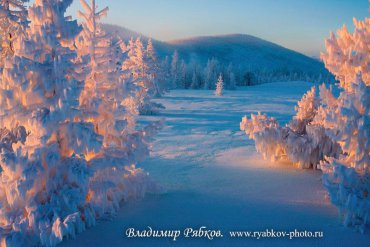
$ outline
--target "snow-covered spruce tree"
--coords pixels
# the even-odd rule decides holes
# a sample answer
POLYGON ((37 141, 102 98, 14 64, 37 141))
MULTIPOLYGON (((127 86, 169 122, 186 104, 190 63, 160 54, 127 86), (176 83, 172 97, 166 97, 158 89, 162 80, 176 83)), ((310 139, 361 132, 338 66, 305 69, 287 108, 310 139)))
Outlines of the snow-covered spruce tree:
POLYGON ((25 5, 30 0, 0 0, 0 38, 1 48, 0 67, 3 68, 5 58, 14 55, 14 43, 19 35, 24 35, 24 31, 27 25, 27 11, 25 5))
POLYGON ((140 105, 144 104, 144 98, 148 95, 148 91, 146 87, 145 88, 147 77, 147 65, 144 60, 145 51, 142 43, 140 38, 135 39, 131 38, 127 46, 127 58, 124 62, 122 66, 122 70, 126 73, 125 81, 129 81, 136 85, 138 98, 138 104, 140 105))
MULTIPOLYGON (((72 1, 48 0, 36 0, 29 10, 30 27, 27 31, 27 39, 21 37, 14 50, 14 56, 6 59, 0 87, 0 107, 1 111, 0 124, 2 128, 0 132, 0 233, 1 243, 6 246, 55 245, 65 237, 72 236, 95 223, 95 218, 107 214, 114 213, 120 200, 133 196, 139 196, 145 192, 148 182, 146 173, 132 165, 137 157, 141 158, 148 153, 147 141, 157 126, 148 126, 142 131, 121 136, 117 139, 99 135, 93 121, 84 121, 83 116, 91 114, 94 110, 89 111, 79 105, 79 93, 84 84, 79 78, 84 75, 83 71, 75 72, 75 62, 74 41, 80 30, 75 21, 71 21, 63 15, 72 1)), ((126 121, 115 121, 116 125, 125 126, 126 121)))
POLYGON ((175 50, 172 56, 171 63, 170 75, 171 75, 172 84, 171 88, 174 89, 179 87, 180 83, 180 66, 179 55, 177 51, 178 50, 175 50))
POLYGON ((330 195, 331 200, 339 209, 344 218, 344 225, 353 226, 363 232, 370 223, 370 108, 370 83, 369 58, 370 50, 368 43, 370 36, 370 19, 366 18, 363 22, 354 19, 355 29, 354 34, 349 34, 345 26, 338 31, 338 37, 332 34, 326 43, 327 49, 327 54, 322 54, 325 65, 336 77, 340 82, 340 86, 344 89, 337 98, 323 85, 320 91, 323 104, 319 109, 315 122, 323 126, 328 136, 339 144, 343 151, 340 157, 327 159, 320 164, 323 172, 323 182, 330 195))
POLYGON ((137 38, 135 42, 131 39, 128 45, 128 58, 124 62, 122 67, 123 71, 127 71, 127 76, 125 76, 126 82, 130 81, 135 84, 137 88, 135 97, 137 101, 138 107, 140 114, 151 114, 155 113, 164 108, 162 105, 151 101, 151 100, 155 93, 155 81, 154 72, 149 71, 148 67, 148 63, 147 59, 148 57, 140 38, 137 38))
POLYGON ((168 91, 171 87, 172 82, 171 77, 171 71, 170 60, 168 56, 166 56, 159 64, 159 81, 161 81, 161 87, 164 93, 168 91))
POLYGON ((156 97, 161 97, 164 93, 165 89, 163 81, 159 81, 164 78, 160 78, 160 65, 158 61, 151 37, 150 39, 149 37, 146 49, 146 58, 148 66, 148 73, 150 85, 150 88, 149 95, 156 97))
POLYGON ((192 79, 190 87, 192 89, 197 89, 199 87, 199 83, 197 74, 195 68, 192 75, 192 79))
POLYGON ((218 78, 218 80, 216 84, 216 88, 215 93, 216 96, 222 96, 223 94, 223 90, 224 84, 222 74, 220 74, 218 78))
POLYGON ((226 72, 228 79, 227 85, 226 85, 227 87, 226 88, 230 90, 235 90, 236 88, 236 84, 235 75, 233 71, 234 71, 232 63, 231 62, 227 68, 226 72))
MULTIPOLYGON (((119 101, 123 99, 127 96, 124 91, 123 81, 121 78, 120 70, 117 70, 115 57, 116 47, 111 37, 106 34, 102 29, 99 22, 101 18, 107 15, 108 7, 96 13, 95 1, 92 1, 90 7, 86 2, 82 0, 81 3, 86 12, 79 11, 79 16, 85 21, 82 23, 83 29, 77 39, 76 44, 79 61, 81 62, 82 68, 80 68, 85 83, 84 88, 80 95, 79 101, 81 112, 81 118, 94 123, 96 131, 105 138, 105 143, 109 143, 110 136, 115 136, 123 130, 117 128, 115 121, 128 122, 131 120, 126 120, 123 114, 125 112, 119 101)), ((133 130, 136 127, 132 126, 133 130)))
POLYGON ((87 153, 86 156, 92 175, 89 181, 89 189, 86 201, 92 208, 95 217, 100 218, 114 214, 117 210, 121 201, 131 197, 142 196, 151 185, 144 171, 135 167, 136 162, 146 157, 149 153, 147 143, 155 131, 160 127, 160 123, 150 124, 140 131, 136 130, 136 118, 138 113, 137 95, 137 87, 128 85, 131 81, 125 83, 122 79, 122 71, 116 69, 115 54, 117 45, 113 43, 111 38, 102 29, 99 22, 101 18, 107 14, 108 8, 96 12, 95 0, 91 0, 91 7, 84 0, 80 0, 86 13, 79 12, 80 16, 84 19, 82 32, 78 43, 78 52, 82 60, 87 62, 84 68, 86 72, 85 87, 81 95, 80 104, 82 111, 81 118, 93 124, 97 133, 104 137, 100 152, 87 153))
POLYGON ((88 184, 87 179, 88 175, 86 161, 76 155, 88 150, 93 150, 99 147, 99 141, 93 133, 93 128, 90 124, 76 123, 72 121, 77 112, 78 103, 79 83, 74 77, 72 60, 75 55, 70 47, 73 43, 74 38, 80 30, 76 21, 70 21, 65 18, 64 13, 72 1, 45 1, 36 1, 29 9, 30 27, 27 31, 27 39, 20 37, 14 50, 14 56, 6 58, 1 84, 0 103, 1 114, 0 125, 5 129, 3 133, 11 132, 18 138, 13 141, 12 147, 3 148, 1 154, 1 168, 0 199, 1 203, 0 216, 3 243, 10 246, 17 245, 33 244, 39 242, 44 245, 55 245, 63 236, 72 235, 84 228, 82 221, 82 214, 88 215, 88 209, 83 208, 88 184), (21 141, 16 145, 17 139, 21 141), (27 132, 26 138, 23 131, 27 132))
POLYGON ((204 89, 208 90, 211 89, 215 89, 215 84, 217 80, 217 76, 218 72, 217 72, 219 64, 218 60, 214 58, 210 59, 209 59, 206 66, 204 70, 204 81, 205 79, 204 85, 204 89))
POLYGON ((319 101, 316 96, 316 91, 314 86, 303 97, 294 110, 298 111, 290 123, 283 127, 279 125, 275 119, 262 114, 252 115, 250 120, 245 116, 240 124, 241 130, 245 131, 249 138, 254 139, 257 151, 261 153, 265 159, 270 159, 271 161, 288 160, 302 168, 315 168, 325 156, 336 157, 340 154, 340 147, 327 136, 323 128, 312 125, 313 120, 317 113, 319 105, 319 101))
POLYGON ((180 67, 180 72, 179 83, 178 88, 182 89, 186 89, 187 87, 187 66, 184 60, 181 60, 180 67))
POLYGON ((235 90, 236 88, 236 82, 235 75, 232 71, 229 75, 229 89, 231 90, 235 90))

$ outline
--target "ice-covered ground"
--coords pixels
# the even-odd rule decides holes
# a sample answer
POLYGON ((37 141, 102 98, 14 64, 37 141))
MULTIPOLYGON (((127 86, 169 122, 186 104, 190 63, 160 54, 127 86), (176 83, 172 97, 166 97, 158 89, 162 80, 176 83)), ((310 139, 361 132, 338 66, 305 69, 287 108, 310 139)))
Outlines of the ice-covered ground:
POLYGON ((152 157, 141 164, 166 191, 158 195, 149 195, 144 199, 127 203, 123 206, 119 214, 113 220, 100 222, 94 227, 77 236, 77 239, 64 241, 60 246, 202 246, 206 245, 219 246, 349 246, 354 244, 358 246, 368 246, 370 241, 370 233, 363 235, 342 226, 337 210, 326 198, 319 171, 295 169, 288 164, 273 164, 264 160, 255 150, 253 141, 248 140, 246 135, 238 127, 243 115, 260 111, 276 118, 281 123, 287 122, 294 113, 294 105, 313 84, 298 82, 268 84, 247 88, 237 91, 226 91, 224 97, 217 97, 210 91, 175 90, 158 101, 168 108, 157 116, 142 118, 142 122, 153 119, 166 117, 166 127, 159 134, 153 144, 152 157), (188 239, 181 237, 175 242, 165 238, 157 239, 128 239, 123 232, 128 228, 145 229, 149 226, 155 229, 183 229, 189 227, 196 228, 204 225, 209 229, 220 229, 225 237, 211 241, 206 239, 188 239), (295 229, 325 232, 323 239, 313 239, 230 239, 228 231, 234 230, 258 231, 268 228, 290 231, 295 229))

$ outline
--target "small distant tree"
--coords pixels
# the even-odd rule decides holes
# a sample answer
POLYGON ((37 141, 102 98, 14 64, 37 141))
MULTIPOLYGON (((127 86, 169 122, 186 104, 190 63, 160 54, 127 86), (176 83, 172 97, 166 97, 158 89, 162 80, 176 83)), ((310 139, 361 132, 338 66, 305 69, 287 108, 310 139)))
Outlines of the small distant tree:
POLYGON ((226 88, 232 90, 234 90, 236 86, 236 84, 235 75, 233 71, 234 71, 232 63, 231 62, 227 68, 226 73, 227 79, 226 88))
POLYGON ((198 88, 199 85, 198 78, 197 74, 195 69, 194 69, 192 77, 192 81, 190 87, 191 89, 195 89, 198 88))
POLYGON ((179 86, 180 76, 180 68, 179 55, 177 51, 177 50, 173 53, 172 57, 171 66, 170 72, 172 81, 172 88, 176 88, 179 86))
POLYGON ((229 89, 231 90, 235 90, 236 88, 236 81, 235 76, 233 72, 231 72, 229 76, 229 89))
POLYGON ((164 89, 163 84, 163 80, 160 85, 160 70, 158 61, 154 46, 151 38, 149 38, 148 41, 146 49, 146 57, 145 55, 147 66, 147 71, 149 79, 149 95, 151 96, 160 97, 163 93, 164 89))
POLYGON ((244 85, 246 86, 250 86, 255 84, 255 76, 253 72, 246 72, 243 77, 244 85))
POLYGON ((214 89, 215 87, 215 83, 217 79, 217 74, 219 70, 219 61, 215 58, 213 58, 208 60, 206 67, 204 71, 204 89, 214 89))
POLYGON ((185 89, 186 89, 187 85, 187 66, 184 60, 181 60, 180 67, 180 75, 178 88, 185 89))
POLYGON ((222 96, 223 94, 223 89, 224 83, 223 78, 221 73, 218 78, 218 82, 217 80, 215 95, 218 96, 222 96))
POLYGON ((171 78, 171 71, 170 60, 168 56, 166 56, 159 64, 159 70, 158 79, 161 83, 161 88, 164 94, 171 86, 172 81, 171 78))

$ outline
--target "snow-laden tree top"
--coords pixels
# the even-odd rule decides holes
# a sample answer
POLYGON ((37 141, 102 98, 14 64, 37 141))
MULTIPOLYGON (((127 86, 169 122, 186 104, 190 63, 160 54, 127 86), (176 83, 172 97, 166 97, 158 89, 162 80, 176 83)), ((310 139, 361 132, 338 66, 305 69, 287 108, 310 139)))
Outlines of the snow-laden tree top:
POLYGON ((351 90, 351 83, 356 82, 356 74, 361 74, 362 79, 366 85, 370 86, 370 70, 369 66, 370 62, 370 18, 366 18, 362 21, 355 18, 353 20, 355 26, 355 30, 352 34, 348 32, 346 25, 337 31, 337 36, 332 32, 325 43, 327 52, 321 54, 321 58, 324 62, 327 69, 336 76, 336 79, 340 81, 340 86, 347 90, 351 90))

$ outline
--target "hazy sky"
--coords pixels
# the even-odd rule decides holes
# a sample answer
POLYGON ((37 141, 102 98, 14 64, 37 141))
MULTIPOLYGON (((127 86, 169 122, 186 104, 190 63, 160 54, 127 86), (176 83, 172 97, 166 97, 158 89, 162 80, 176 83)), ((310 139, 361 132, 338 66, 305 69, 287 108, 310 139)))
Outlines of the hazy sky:
MULTIPOLYGON (((160 40, 168 40, 185 38, 193 36, 240 33, 249 34, 277 43, 291 49, 310 55, 318 55, 320 51, 324 49, 324 40, 331 30, 336 30, 345 23, 352 29, 352 16, 361 19, 369 15, 368 9, 369 5, 368 0, 96 0, 97 5, 101 8, 106 6, 110 8, 109 16, 103 22, 120 25, 160 40)), ((79 0, 75 0, 69 11, 74 14, 80 7, 79 0)))

